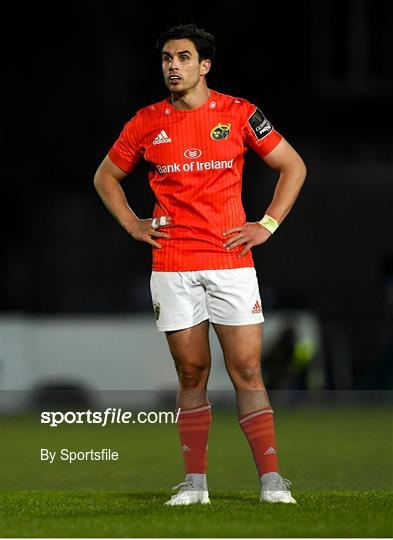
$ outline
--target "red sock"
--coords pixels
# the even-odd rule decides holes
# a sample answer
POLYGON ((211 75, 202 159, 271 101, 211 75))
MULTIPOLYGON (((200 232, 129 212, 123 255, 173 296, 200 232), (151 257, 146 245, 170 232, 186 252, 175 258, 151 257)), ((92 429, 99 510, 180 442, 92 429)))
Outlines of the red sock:
POLYGON ((182 448, 185 465, 186 474, 205 474, 207 470, 207 445, 208 437, 211 421, 211 407, 209 403, 208 405, 188 410, 181 410, 178 420, 178 425, 180 440, 182 448))
POLYGON ((278 472, 278 464, 273 417, 273 412, 271 407, 266 407, 254 412, 241 416, 239 420, 239 423, 248 441, 252 451, 254 459, 260 477, 265 473, 278 472))

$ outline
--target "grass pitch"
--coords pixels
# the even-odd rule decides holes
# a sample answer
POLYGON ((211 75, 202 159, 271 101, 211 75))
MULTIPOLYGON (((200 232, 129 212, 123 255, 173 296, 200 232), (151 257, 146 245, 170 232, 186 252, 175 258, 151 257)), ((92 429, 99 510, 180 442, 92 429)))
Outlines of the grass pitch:
POLYGON ((212 505, 167 508, 162 505, 168 494, 163 492, 144 493, 104 492, 77 493, 65 492, 28 492, 7 494, 4 521, 0 531, 3 536, 34 537, 205 537, 361 537, 392 536, 391 514, 392 495, 374 492, 354 493, 348 492, 296 493, 299 505, 261 505, 253 492, 219 492, 212 494, 212 505))
POLYGON ((37 416, 5 418, 2 423, 2 483, 0 536, 5 537, 383 537, 393 536, 393 511, 392 416, 389 408, 376 407, 276 410, 276 428, 282 474, 293 481, 293 493, 299 505, 275 505, 261 504, 258 499, 258 481, 247 443, 237 424, 234 413, 213 413, 213 422, 209 446, 209 487, 212 505, 184 507, 166 507, 162 504, 171 494, 170 487, 183 479, 183 470, 175 425, 160 425, 110 426, 106 428, 73 425, 54 428, 40 425, 37 416), (85 450, 111 447, 120 454, 119 462, 43 463, 39 460, 39 448, 85 450))

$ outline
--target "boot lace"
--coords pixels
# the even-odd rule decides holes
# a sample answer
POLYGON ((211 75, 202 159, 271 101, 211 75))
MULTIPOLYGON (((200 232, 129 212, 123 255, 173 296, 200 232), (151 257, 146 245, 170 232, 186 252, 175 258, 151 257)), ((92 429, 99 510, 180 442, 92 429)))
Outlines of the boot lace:
POLYGON ((190 489, 194 489, 194 486, 192 482, 188 480, 186 480, 173 487, 172 490, 179 490, 178 493, 181 493, 190 489))
POLYGON ((269 487, 271 491, 289 491, 289 489, 291 485, 291 481, 287 479, 281 477, 271 481, 269 487))

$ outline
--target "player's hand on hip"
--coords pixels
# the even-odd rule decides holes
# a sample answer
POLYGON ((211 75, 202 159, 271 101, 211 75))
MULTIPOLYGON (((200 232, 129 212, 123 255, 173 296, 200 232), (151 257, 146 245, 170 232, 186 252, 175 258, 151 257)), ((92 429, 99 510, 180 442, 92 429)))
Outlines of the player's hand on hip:
POLYGON ((163 227, 171 225, 171 218, 168 216, 161 216, 158 218, 138 219, 132 226, 129 231, 128 231, 135 240, 142 241, 146 242, 157 248, 163 247, 153 238, 170 238, 170 234, 159 230, 162 226, 163 227))
POLYGON ((223 245, 228 251, 240 245, 245 244, 244 248, 238 255, 239 258, 245 256, 252 247, 266 242, 272 235, 269 231, 258 223, 245 222, 242 226, 233 228, 223 233, 223 236, 233 235, 224 242, 223 245))

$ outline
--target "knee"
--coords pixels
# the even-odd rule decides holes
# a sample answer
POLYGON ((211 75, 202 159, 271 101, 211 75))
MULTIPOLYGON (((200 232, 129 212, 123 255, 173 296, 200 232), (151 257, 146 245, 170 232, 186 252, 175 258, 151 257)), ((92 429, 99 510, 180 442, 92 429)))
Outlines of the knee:
POLYGON ((178 366, 177 370, 180 384, 184 388, 195 388, 199 386, 203 385, 207 382, 208 374, 208 366, 198 365, 192 363, 189 363, 178 366))
POLYGON ((231 375, 232 379, 236 388, 258 388, 262 385, 262 380, 260 364, 259 362, 247 362, 237 366, 232 370, 231 375))

